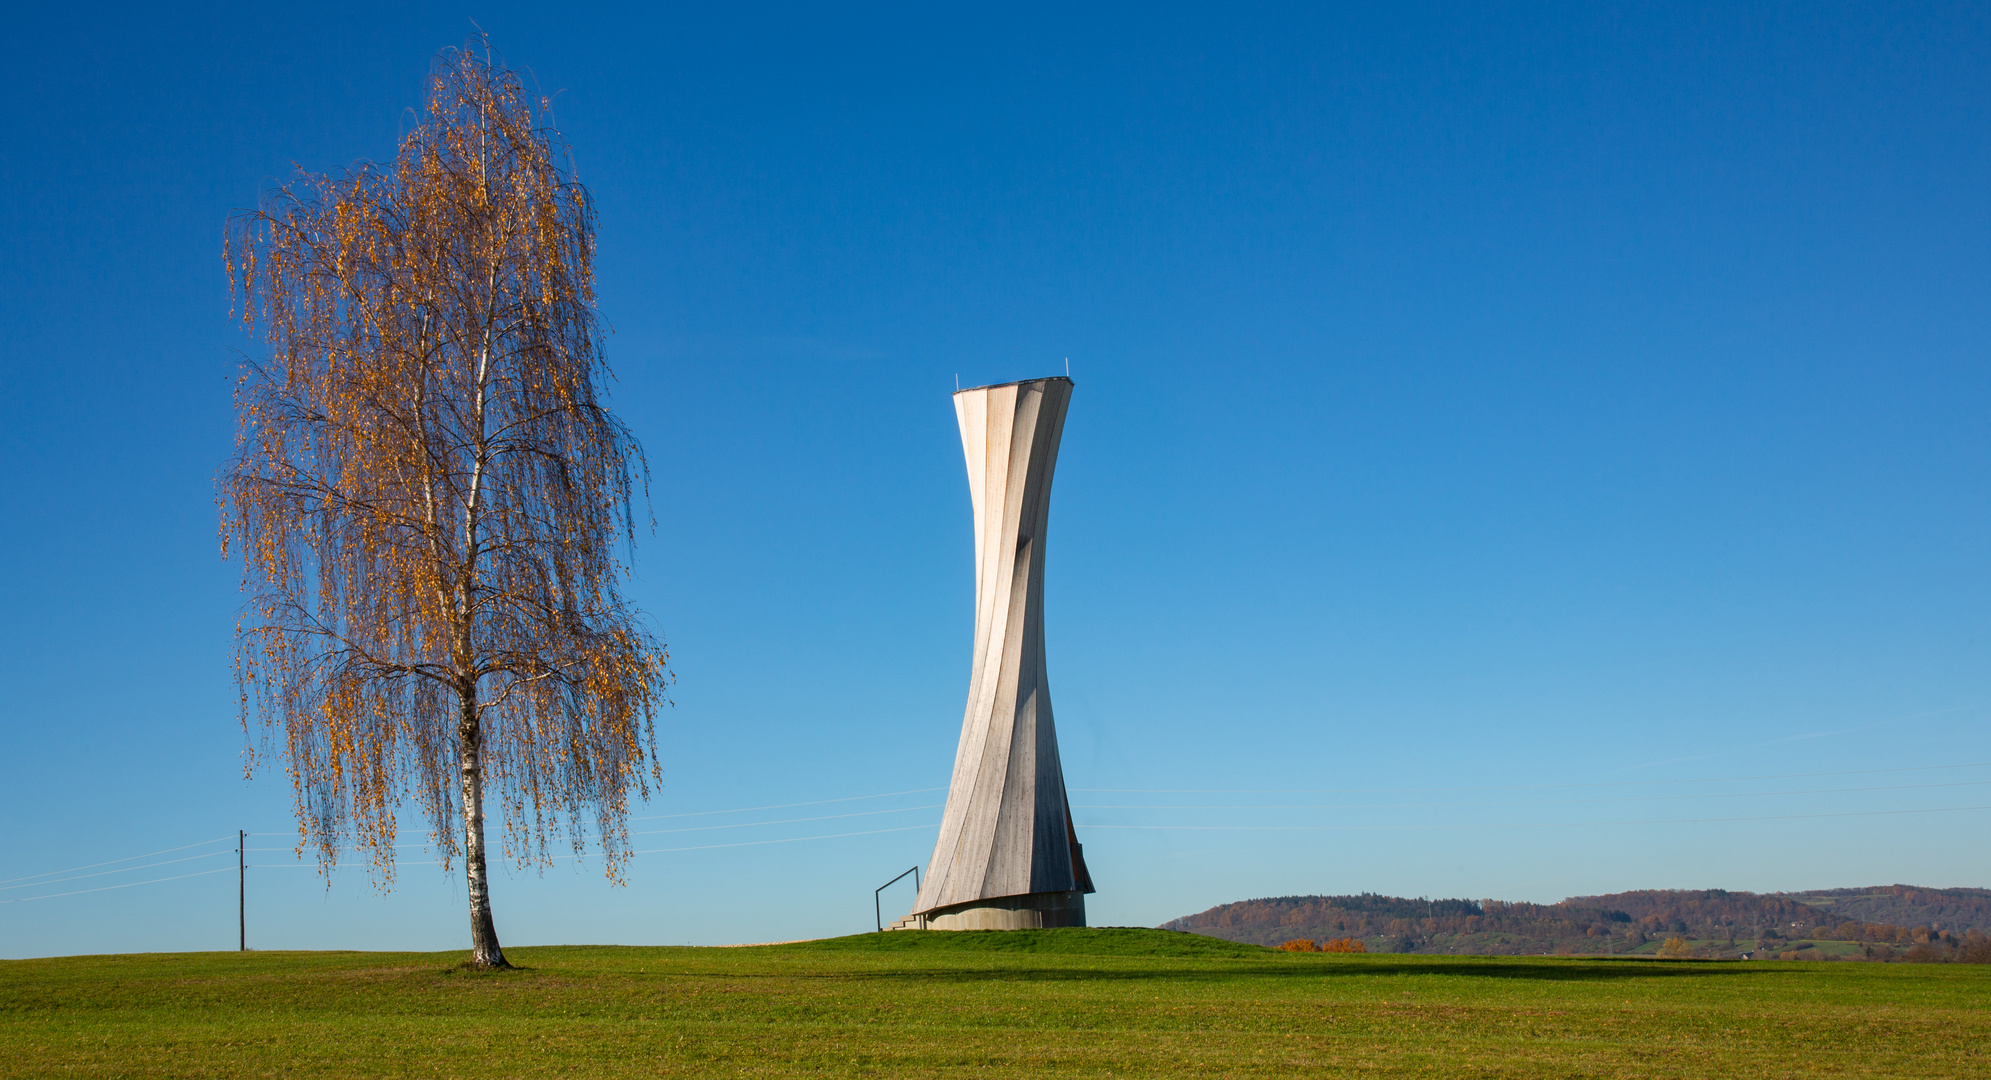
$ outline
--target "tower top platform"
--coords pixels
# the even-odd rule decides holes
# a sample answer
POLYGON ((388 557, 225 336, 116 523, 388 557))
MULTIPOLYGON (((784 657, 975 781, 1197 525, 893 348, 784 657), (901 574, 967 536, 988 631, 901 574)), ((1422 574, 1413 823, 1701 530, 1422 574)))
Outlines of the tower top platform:
POLYGON ((1055 375, 1028 379, 1016 380, 1008 382, 963 388, 955 391, 955 395, 978 391, 989 390, 1032 383, 1057 382, 1072 384, 1073 380, 1069 376, 1055 375))

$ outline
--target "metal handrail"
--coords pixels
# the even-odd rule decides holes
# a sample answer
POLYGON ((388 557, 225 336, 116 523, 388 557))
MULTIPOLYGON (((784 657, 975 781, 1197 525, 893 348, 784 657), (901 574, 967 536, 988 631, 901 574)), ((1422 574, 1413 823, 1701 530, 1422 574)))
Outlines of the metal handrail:
POLYGON ((882 933, 882 908, 880 896, 884 888, 889 887, 901 880, 909 874, 914 876, 916 891, 919 887, 919 867, 915 866, 907 871, 900 874, 874 890, 874 906, 875 924, 878 931, 882 933))

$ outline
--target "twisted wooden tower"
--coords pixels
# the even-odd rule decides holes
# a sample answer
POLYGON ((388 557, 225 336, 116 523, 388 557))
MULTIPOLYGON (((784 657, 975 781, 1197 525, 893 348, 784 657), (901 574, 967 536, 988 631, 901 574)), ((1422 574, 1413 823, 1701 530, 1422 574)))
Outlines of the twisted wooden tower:
POLYGON ((1007 929, 1085 925, 1083 894, 1094 891, 1071 821, 1048 692, 1043 634, 1043 564, 1052 477, 1072 384, 1070 378, 1055 377, 957 391, 954 400, 967 462, 976 539, 976 626, 972 671, 963 727, 939 838, 911 919, 930 929, 1007 929))

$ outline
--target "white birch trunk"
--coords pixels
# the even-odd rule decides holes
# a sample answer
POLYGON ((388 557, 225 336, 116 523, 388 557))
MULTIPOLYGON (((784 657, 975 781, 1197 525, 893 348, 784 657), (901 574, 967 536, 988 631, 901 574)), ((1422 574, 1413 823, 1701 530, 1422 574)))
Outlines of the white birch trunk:
POLYGON ((490 900, 486 850, 480 717, 473 689, 462 694, 462 722, 459 729, 465 845, 465 864, 472 945, 471 964, 485 968, 510 967, 504 957, 495 927, 490 900))

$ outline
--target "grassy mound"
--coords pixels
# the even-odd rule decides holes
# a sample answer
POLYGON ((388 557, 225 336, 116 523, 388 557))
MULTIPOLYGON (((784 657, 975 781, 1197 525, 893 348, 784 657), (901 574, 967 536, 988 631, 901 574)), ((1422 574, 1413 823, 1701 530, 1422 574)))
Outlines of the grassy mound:
POLYGON ((908 931, 869 933, 778 947, 804 952, 874 952, 908 954, 984 954, 989 953, 1088 956, 1216 958, 1266 956, 1270 949, 1185 932, 1140 928, 1110 927, 999 931, 908 931))

